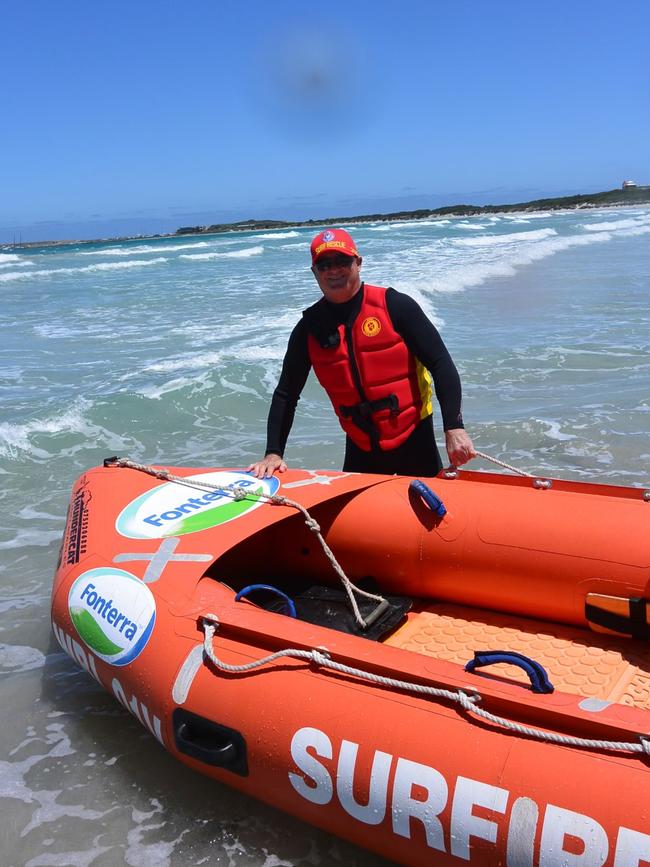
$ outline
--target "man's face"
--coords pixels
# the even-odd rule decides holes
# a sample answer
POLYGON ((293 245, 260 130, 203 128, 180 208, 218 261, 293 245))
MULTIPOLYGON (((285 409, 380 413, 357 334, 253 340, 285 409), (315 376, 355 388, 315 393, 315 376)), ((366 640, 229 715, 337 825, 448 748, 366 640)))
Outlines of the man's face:
POLYGON ((353 297, 361 286, 360 269, 362 261, 361 257, 351 257, 332 251, 322 255, 312 267, 312 271, 326 300, 335 303, 343 303, 353 297))

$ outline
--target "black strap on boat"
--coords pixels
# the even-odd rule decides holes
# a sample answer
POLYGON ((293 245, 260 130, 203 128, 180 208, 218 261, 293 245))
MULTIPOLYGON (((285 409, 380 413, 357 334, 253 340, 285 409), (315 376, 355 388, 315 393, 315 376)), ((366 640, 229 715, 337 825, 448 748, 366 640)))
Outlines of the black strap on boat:
POLYGON ((640 597, 634 597, 627 599, 621 599, 620 602, 627 602, 629 614, 621 614, 610 611, 588 602, 585 605, 585 616, 589 623, 619 634, 646 641, 650 640, 650 625, 648 621, 648 600, 640 597))

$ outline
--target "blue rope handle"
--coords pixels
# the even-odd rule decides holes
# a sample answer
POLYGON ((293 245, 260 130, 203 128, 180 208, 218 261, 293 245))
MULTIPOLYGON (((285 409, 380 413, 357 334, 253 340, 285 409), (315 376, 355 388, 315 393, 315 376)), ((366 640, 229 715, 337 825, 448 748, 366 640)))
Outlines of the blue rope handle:
POLYGON ((265 590, 274 593, 282 598, 285 602, 285 613, 293 618, 297 618, 297 614, 294 602, 289 596, 279 589, 267 584, 252 584, 245 587, 238 592, 235 597, 235 601, 239 601, 243 598, 247 597, 251 592, 259 590, 265 590))
POLYGON ((522 654, 511 651, 475 651, 474 658, 465 665, 465 671, 471 672, 480 667, 498 663, 508 663, 516 665, 524 670, 531 680, 531 688, 534 693, 551 693, 555 690, 548 678, 547 672, 540 663, 522 654))
POLYGON ((420 480, 415 479, 409 484, 409 489, 414 491, 420 496, 433 512, 442 518, 448 512, 441 499, 432 491, 430 487, 420 480))

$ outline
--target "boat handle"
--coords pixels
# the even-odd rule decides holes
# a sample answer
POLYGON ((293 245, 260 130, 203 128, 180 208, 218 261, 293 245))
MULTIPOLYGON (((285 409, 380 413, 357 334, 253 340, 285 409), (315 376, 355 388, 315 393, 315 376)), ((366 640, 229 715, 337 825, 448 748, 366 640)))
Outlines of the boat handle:
POLYGON ((237 751, 233 741, 225 740, 221 743, 208 746, 199 739, 195 737, 195 733, 188 724, 182 723, 175 732, 178 747, 181 751, 216 767, 228 767, 236 757, 237 751))
POLYGON ((267 584, 251 584, 241 589, 235 596, 235 601, 240 601, 240 599, 247 597, 252 592, 258 590, 265 590, 274 593, 282 598, 285 602, 285 613, 293 618, 297 618, 297 614, 294 602, 289 596, 279 589, 267 584))
POLYGON ((547 672, 540 663, 522 654, 511 651, 475 651, 474 658, 465 665, 465 671, 472 672, 477 668, 498 663, 508 663, 516 665, 524 670, 530 679, 532 692, 537 693, 551 693, 555 690, 548 678, 547 672))
POLYGON ((409 489, 414 491, 421 497, 431 510, 443 518, 447 511, 441 499, 432 491, 430 487, 420 480, 415 479, 409 484, 409 489))
POLYGON ((179 752, 213 767, 219 767, 241 776, 248 776, 248 770, 246 742, 241 733, 236 730, 195 714, 182 708, 176 708, 172 716, 172 721, 175 745, 179 752))

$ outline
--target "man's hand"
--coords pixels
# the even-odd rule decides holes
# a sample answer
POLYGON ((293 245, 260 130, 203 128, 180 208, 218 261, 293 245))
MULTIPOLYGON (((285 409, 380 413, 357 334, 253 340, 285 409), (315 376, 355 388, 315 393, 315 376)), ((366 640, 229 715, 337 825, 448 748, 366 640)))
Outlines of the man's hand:
POLYGON ((460 428, 445 431, 446 447, 450 462, 452 466, 459 466, 464 464, 477 455, 473 445, 472 441, 464 429, 460 428))
POLYGON ((276 454, 270 453, 261 460, 248 466, 246 471, 251 473, 258 478, 263 478, 272 476, 276 470, 280 473, 284 473, 287 469, 287 465, 281 456, 276 454))

